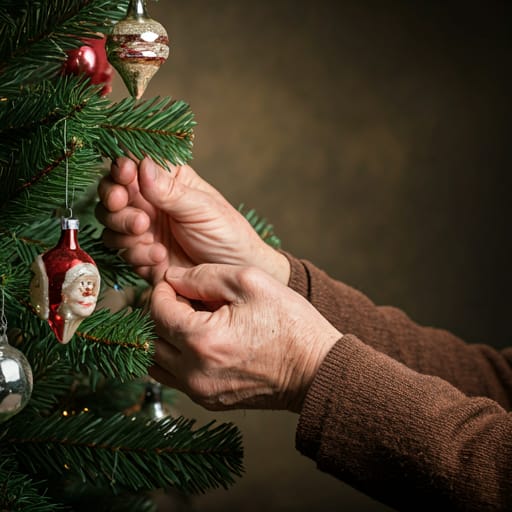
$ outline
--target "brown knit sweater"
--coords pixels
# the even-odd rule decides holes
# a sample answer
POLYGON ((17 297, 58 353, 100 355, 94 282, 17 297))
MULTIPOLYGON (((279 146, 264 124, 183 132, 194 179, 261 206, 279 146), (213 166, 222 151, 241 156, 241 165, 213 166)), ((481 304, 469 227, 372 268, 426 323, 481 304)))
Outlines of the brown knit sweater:
POLYGON ((290 286, 306 298, 344 334, 326 357, 307 395, 299 420, 296 435, 296 446, 300 452, 316 461, 318 468, 337 477, 370 496, 398 510, 433 510, 441 508, 452 511, 512 511, 512 416, 510 412, 512 400, 512 348, 500 351, 485 345, 468 344, 446 331, 417 325, 401 311, 391 307, 377 307, 363 294, 331 278, 310 263, 288 256, 291 264, 290 286))

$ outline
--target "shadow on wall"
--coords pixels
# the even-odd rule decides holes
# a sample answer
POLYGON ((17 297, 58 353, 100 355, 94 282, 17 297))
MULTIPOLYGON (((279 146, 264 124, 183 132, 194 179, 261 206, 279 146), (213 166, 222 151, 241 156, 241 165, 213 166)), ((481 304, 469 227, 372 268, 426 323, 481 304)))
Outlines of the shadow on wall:
MULTIPOLYGON (((198 119, 193 167, 232 201, 252 207, 272 222, 287 251, 311 260, 326 271, 369 295, 376 303, 397 305, 420 323, 447 328, 471 342, 509 343, 510 279, 509 265, 510 179, 511 156, 509 138, 511 76, 510 7, 507 2, 467 3, 338 1, 262 0, 256 2, 191 0, 181 4, 163 1, 148 4, 150 14, 166 26, 172 43, 170 58, 152 81, 145 96, 169 95, 189 102, 198 119)), ((382 511, 387 509, 319 471, 294 450, 296 417, 287 413, 254 411, 210 414, 184 399, 177 405, 184 415, 202 420, 234 421, 243 430, 246 452, 246 474, 232 489, 212 492, 193 500, 197 511, 336 511, 382 511)), ((125 96, 124 86, 116 79, 114 95, 125 96)))

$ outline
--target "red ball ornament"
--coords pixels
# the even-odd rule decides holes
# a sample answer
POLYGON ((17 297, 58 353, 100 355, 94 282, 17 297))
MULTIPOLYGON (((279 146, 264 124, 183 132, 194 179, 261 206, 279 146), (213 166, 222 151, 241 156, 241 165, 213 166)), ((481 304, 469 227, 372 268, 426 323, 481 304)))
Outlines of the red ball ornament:
POLYGON ((108 60, 105 47, 106 40, 103 36, 102 38, 85 38, 81 41, 85 44, 76 49, 68 51, 68 57, 63 67, 63 73, 77 75, 84 74, 90 78, 92 84, 105 84, 100 93, 104 96, 112 91, 111 85, 113 69, 108 60))
POLYGON ((96 53, 92 47, 84 45, 75 50, 70 51, 66 64, 66 70, 74 74, 80 74, 84 73, 91 77, 94 75, 96 64, 96 53))
POLYGON ((47 320, 58 341, 64 344, 68 343, 83 319, 91 315, 96 306, 100 285, 100 276, 95 262, 85 251, 80 248, 78 241, 78 231, 79 223, 77 219, 63 217, 61 237, 56 246, 43 254, 38 256, 32 265, 34 276, 31 283, 31 300, 38 314, 42 319, 47 320))

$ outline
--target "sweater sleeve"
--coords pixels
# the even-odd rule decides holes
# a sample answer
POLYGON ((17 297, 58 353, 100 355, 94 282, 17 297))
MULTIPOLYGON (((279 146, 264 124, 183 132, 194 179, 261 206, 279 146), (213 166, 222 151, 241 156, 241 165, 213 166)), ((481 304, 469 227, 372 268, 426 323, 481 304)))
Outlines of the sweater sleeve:
POLYGON ((512 416, 494 401, 483 397, 469 397, 442 379, 418 373, 384 354, 375 350, 352 335, 344 335, 326 357, 307 394, 299 420, 295 443, 300 452, 316 461, 319 469, 330 473, 370 496, 398 510, 429 510, 444 509, 454 511, 512 511, 512 416))
POLYGON ((467 343, 445 330, 418 325, 399 309, 388 306, 376 306, 370 299, 360 292, 332 278, 309 262, 295 258, 288 253, 284 253, 290 261, 291 271, 289 286, 306 298, 342 333, 355 335, 366 344, 400 362, 418 372, 442 378, 469 396, 485 396, 491 398, 508 410, 512 407, 512 347, 499 351, 489 345, 467 343))

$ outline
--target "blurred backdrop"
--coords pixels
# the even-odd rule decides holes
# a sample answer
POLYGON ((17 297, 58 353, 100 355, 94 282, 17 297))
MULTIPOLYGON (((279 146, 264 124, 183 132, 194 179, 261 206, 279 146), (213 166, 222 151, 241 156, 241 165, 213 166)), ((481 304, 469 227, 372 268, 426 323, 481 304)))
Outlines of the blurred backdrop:
MULTIPOLYGON (((377 303, 399 306, 420 323, 447 328, 471 342, 485 341, 499 347, 510 343, 510 308, 511 132, 511 3, 506 1, 464 2, 337 0, 189 0, 148 2, 149 14, 166 26, 171 39, 171 55, 147 89, 145 96, 169 95, 190 103, 197 120, 193 167, 232 201, 253 207, 273 224, 285 250, 312 261, 332 275, 364 292, 377 303)), ((299 455, 293 447, 297 416, 281 412, 259 411, 210 413, 181 397, 177 406, 181 413, 202 422, 212 419, 235 422, 244 434, 246 474, 229 491, 219 490, 193 499, 192 508, 198 511, 383 511, 387 509, 327 475, 317 471, 313 462, 299 455)), ((115 78, 113 100, 128 94, 121 81, 115 78)))

